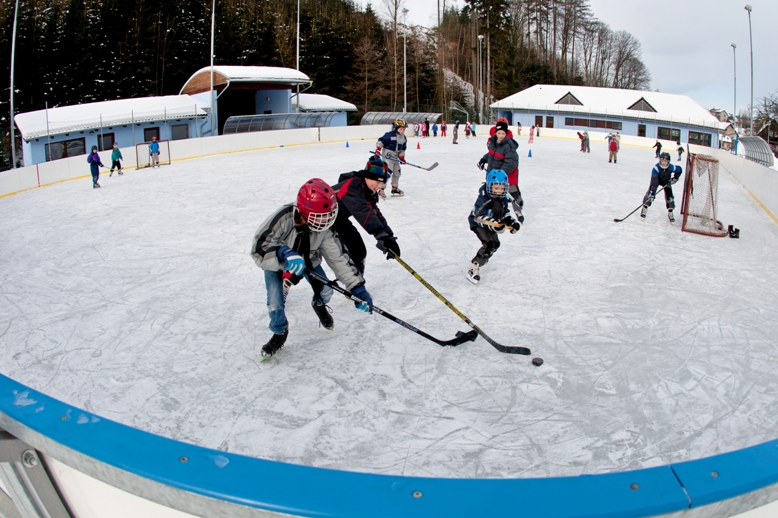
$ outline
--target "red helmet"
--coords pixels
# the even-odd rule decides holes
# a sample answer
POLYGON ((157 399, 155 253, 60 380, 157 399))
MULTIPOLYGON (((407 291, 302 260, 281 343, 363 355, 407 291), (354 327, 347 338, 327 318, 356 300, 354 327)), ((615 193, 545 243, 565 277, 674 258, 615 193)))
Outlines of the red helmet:
POLYGON ((336 194, 334 190, 324 181, 317 178, 313 178, 305 183, 299 190, 297 200, 297 209, 304 216, 311 231, 316 232, 323 232, 334 224, 338 209, 336 194))

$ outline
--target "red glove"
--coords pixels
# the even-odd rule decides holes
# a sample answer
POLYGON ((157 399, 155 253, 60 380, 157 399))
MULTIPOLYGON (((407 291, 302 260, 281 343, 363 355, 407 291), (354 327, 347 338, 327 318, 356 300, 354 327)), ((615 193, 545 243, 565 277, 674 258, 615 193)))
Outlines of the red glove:
POLYGON ((401 157, 398 157, 399 162, 402 164, 406 164, 406 161, 404 157, 403 156, 399 156, 401 157))
POLYGON ((375 152, 374 150, 374 155, 377 156, 381 156, 381 152, 380 148, 376 148, 375 152))

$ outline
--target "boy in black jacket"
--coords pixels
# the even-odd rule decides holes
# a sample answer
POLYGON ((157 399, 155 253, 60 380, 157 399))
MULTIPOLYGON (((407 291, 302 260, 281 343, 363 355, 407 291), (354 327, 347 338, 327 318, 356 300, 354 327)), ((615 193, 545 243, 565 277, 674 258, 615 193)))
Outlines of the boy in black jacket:
POLYGON ((350 257, 361 273, 364 273, 365 266, 366 248, 358 230, 350 221, 351 216, 368 232, 376 238, 376 247, 387 255, 387 259, 391 259, 390 250, 399 257, 400 251, 397 240, 378 206, 378 194, 390 177, 387 165, 379 156, 374 155, 369 159, 364 170, 342 174, 338 183, 333 186, 339 205, 339 211, 333 227, 344 246, 348 249, 350 257))

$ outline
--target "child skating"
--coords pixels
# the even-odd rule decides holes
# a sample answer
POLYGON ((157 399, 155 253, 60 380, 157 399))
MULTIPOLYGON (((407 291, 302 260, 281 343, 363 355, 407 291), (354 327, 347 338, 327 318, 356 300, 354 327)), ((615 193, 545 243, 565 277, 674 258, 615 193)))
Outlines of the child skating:
POLYGON ((644 197, 641 218, 646 218, 647 212, 655 198, 658 186, 663 186, 666 202, 666 207, 668 211, 668 218, 671 223, 675 221, 673 211, 675 207, 672 185, 676 183, 682 174, 682 170, 681 166, 671 164, 671 155, 667 152, 661 152, 658 163, 653 168, 649 190, 644 197))
POLYGON ((480 268, 486 265, 501 244, 498 235, 508 229, 513 234, 519 231, 520 225, 510 214, 510 207, 507 196, 508 184, 507 174, 501 170, 492 170, 487 173, 486 183, 479 188, 478 197, 468 219, 471 231, 475 233, 482 245, 471 262, 472 263, 467 273, 468 280, 477 285, 480 281, 480 268))

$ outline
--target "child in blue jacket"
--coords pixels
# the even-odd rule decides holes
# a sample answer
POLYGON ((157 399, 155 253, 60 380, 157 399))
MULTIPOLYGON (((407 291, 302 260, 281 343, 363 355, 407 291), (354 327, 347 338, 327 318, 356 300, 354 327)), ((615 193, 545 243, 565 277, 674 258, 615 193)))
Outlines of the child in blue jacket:
POLYGON ((99 155, 97 151, 97 146, 92 146, 91 151, 87 158, 87 161, 90 165, 90 169, 93 181, 93 188, 99 188, 101 187, 98 182, 99 178, 99 167, 105 167, 102 163, 99 155))

